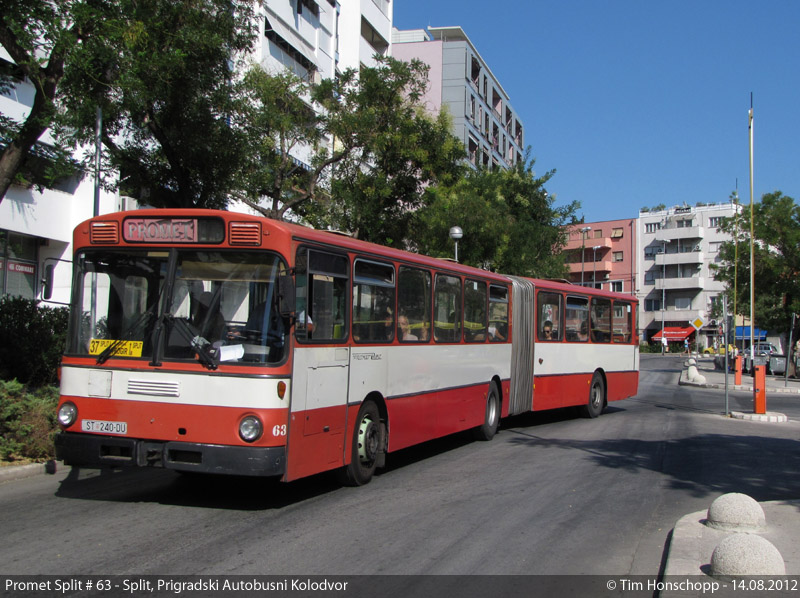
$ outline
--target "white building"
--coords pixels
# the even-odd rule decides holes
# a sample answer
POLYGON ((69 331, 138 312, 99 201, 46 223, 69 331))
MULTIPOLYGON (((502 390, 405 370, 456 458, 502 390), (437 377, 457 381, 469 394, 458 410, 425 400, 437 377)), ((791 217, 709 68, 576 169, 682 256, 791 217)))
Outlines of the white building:
POLYGON ((718 230, 723 219, 734 215, 739 206, 733 202, 693 207, 677 207, 656 211, 641 211, 637 220, 640 263, 637 275, 637 295, 640 301, 639 326, 642 342, 659 339, 662 328, 666 329, 668 341, 681 341, 696 331, 691 323, 701 319, 705 324, 693 338, 701 349, 712 345, 717 328, 710 325, 712 304, 725 288, 724 283, 715 280, 710 265, 719 260, 719 248, 724 241, 730 240, 730 236, 718 230))
MULTIPOLYGON (((267 0, 258 8, 259 34, 255 49, 255 59, 266 68, 288 68, 300 75, 311 75, 313 79, 332 77, 340 70, 374 64, 374 54, 389 54, 394 5, 387 0, 267 0)), ((2 271, 0 294, 10 294, 41 299, 41 281, 45 267, 50 264, 55 265, 53 304, 69 302, 71 280, 72 230, 81 222, 94 215, 94 177, 91 172, 58 183, 55 188, 40 190, 13 185, 0 204, 0 263, 2 271)), ((32 84, 21 80, 13 89, 0 96, 0 114, 23 120, 32 106, 34 94, 32 84)), ((135 207, 135 203, 116 194, 100 191, 99 214, 135 207)), ((0 47, 0 60, 11 62, 9 55, 0 47)), ((53 141, 46 133, 38 143, 45 145, 53 141)))

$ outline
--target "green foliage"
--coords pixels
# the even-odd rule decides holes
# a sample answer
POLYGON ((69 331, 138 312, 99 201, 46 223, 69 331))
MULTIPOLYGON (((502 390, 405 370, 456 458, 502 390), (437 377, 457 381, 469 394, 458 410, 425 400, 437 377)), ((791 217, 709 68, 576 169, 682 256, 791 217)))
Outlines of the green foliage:
POLYGON ((1 0, 0 7, 3 17, 0 21, 0 42, 14 64, 0 68, 0 93, 24 81, 33 86, 34 94, 30 109, 24 118, 18 119, 10 115, 0 115, 0 137, 4 145, 0 159, 0 201, 12 183, 42 187, 51 185, 57 180, 75 173, 76 166, 69 153, 57 140, 54 148, 36 143, 47 129, 57 124, 59 86, 76 62, 80 62, 86 48, 83 42, 91 38, 107 13, 108 4, 73 0, 54 2, 50 0, 28 0, 24 2, 1 0))
POLYGON ((39 306, 37 301, 11 296, 3 296, 0 300, 0 379, 17 379, 25 384, 36 386, 56 383, 57 378, 57 370, 65 344, 69 309, 39 306))
POLYGON ((429 190, 433 197, 428 206, 417 213, 412 240, 420 252, 441 257, 452 257, 454 248, 448 234, 451 226, 458 225, 464 230, 464 237, 459 243, 459 262, 509 274, 554 278, 565 277, 566 271, 561 250, 566 241, 562 227, 574 221, 579 205, 577 201, 565 206, 555 207, 555 198, 547 193, 544 186, 555 172, 549 172, 538 178, 533 169, 535 161, 527 157, 511 169, 481 169, 470 171, 453 185, 429 190))
POLYGON ((85 41, 81 63, 64 77, 62 101, 66 109, 65 124, 75 131, 72 140, 77 143, 91 143, 94 138, 97 106, 102 107, 105 167, 119 172, 124 181, 124 192, 157 207, 225 207, 247 148, 245 135, 230 123, 236 108, 235 57, 247 53, 254 39, 252 3, 241 0, 121 0, 108 4, 109 10, 98 34, 85 41))
POLYGON ((347 70, 334 79, 313 84, 289 74, 267 74, 258 65, 247 73, 240 88, 242 101, 236 124, 246 133, 252 152, 242 173, 243 201, 266 216, 281 219, 291 210, 316 227, 350 231, 359 238, 389 245, 401 246, 407 236, 413 211, 424 203, 424 188, 442 180, 450 180, 462 172, 463 144, 450 133, 451 121, 445 113, 431 118, 419 104, 427 83, 427 67, 418 61, 406 62, 384 56, 374 67, 347 70), (299 149, 306 149, 308 163, 302 166, 290 157, 299 149), (312 110, 303 98, 310 98, 317 111, 312 110))
MULTIPOLYGON (((779 191, 763 195, 760 202, 753 204, 753 247, 755 296, 754 311, 757 327, 784 332, 790 327, 791 313, 800 313, 800 215, 800 208, 791 197, 784 195, 779 191)), ((720 229, 732 236, 732 241, 723 243, 719 253, 720 262, 714 265, 715 279, 726 282, 730 310, 734 308, 734 288, 736 292, 736 310, 741 314, 750 314, 750 237, 751 221, 749 208, 744 207, 738 217, 725 219, 720 229)))
POLYGON ((56 410, 59 396, 58 389, 54 387, 43 387, 31 392, 21 383, 16 380, 6 381, 0 380, 0 460, 11 461, 26 459, 45 460, 54 458, 53 437, 57 433, 56 410))

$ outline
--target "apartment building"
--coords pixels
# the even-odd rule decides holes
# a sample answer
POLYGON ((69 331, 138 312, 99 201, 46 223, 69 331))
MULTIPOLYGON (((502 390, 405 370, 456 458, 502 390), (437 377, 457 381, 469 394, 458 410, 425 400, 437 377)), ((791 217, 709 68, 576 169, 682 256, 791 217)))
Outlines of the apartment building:
POLYGON ((392 54, 395 58, 407 61, 417 58, 429 66, 429 87, 423 100, 429 112, 436 113, 445 105, 453 117, 453 134, 464 143, 470 162, 474 165, 508 168, 524 157, 524 133, 521 119, 511 104, 510 98, 461 27, 429 27, 426 31, 421 29, 400 31, 395 29, 392 34, 392 54))
POLYGON ((639 244, 637 252, 643 259, 637 275, 637 294, 640 300, 639 330, 643 342, 660 340, 662 328, 668 341, 682 341, 687 338, 704 348, 712 345, 717 328, 711 325, 711 311, 713 303, 724 290, 724 284, 715 280, 710 265, 717 262, 720 245, 731 237, 719 231, 723 219, 734 215, 739 206, 731 202, 712 205, 691 207, 687 206, 640 212, 637 222, 639 244), (698 331, 691 322, 704 323, 698 331))
POLYGON ((571 283, 622 293, 635 294, 635 275, 637 263, 636 242, 637 228, 635 219, 622 219, 570 225, 567 230, 568 238, 564 249, 571 283))
MULTIPOLYGON (((389 54, 394 6, 389 0, 266 0, 258 9, 259 36, 254 51, 254 60, 268 70, 286 69, 313 80, 334 77, 337 71, 375 64, 374 54, 389 54)), ((72 233, 75 226, 94 215, 94 178, 92 173, 83 172, 42 192, 33 187, 13 186, 0 204, 0 295, 9 294, 41 299, 41 280, 46 266, 54 265, 54 292, 50 304, 68 303, 71 284, 72 233)), ((29 82, 20 79, 15 86, 0 95, 0 114, 22 120, 33 105, 34 89, 29 82)), ((100 190, 98 214, 137 208, 135 200, 100 190)), ((43 148, 54 141, 47 132, 38 142, 43 148)), ((10 56, 0 47, 0 61, 12 62, 10 56)), ((301 153, 294 158, 303 162, 301 153)), ((244 209, 242 205, 230 209, 244 209)))
POLYGON ((361 65, 375 66, 375 54, 383 56, 389 55, 393 15, 393 5, 390 0, 266 0, 260 7, 259 21, 260 35, 254 52, 256 61, 270 72, 280 69, 287 69, 302 77, 317 81, 335 77, 337 72, 350 68, 359 69, 361 65))

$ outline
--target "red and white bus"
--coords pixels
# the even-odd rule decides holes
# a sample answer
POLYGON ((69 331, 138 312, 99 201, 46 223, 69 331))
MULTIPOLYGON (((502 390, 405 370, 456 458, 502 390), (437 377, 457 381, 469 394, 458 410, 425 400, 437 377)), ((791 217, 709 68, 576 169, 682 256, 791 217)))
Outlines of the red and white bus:
POLYGON ((62 364, 58 419, 62 429, 56 440, 58 458, 73 466, 158 466, 182 471, 280 477, 286 481, 337 468, 348 484, 366 484, 390 452, 471 428, 479 439, 492 439, 503 416, 575 405, 594 418, 608 402, 636 395, 638 383, 638 345, 634 297, 560 283, 506 276, 278 221, 229 212, 200 210, 145 210, 100 216, 80 224, 74 232, 74 269, 69 336, 62 364))

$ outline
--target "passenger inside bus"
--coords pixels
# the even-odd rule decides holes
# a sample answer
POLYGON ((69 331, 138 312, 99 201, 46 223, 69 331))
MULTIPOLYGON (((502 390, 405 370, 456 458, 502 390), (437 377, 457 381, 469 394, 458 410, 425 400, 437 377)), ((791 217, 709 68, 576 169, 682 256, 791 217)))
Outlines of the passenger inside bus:
POLYGON ((544 340, 553 340, 552 329, 552 322, 548 320, 543 323, 542 338, 544 340))
POLYGON ((414 342, 419 340, 418 336, 411 333, 410 328, 408 317, 402 314, 398 318, 398 326, 400 333, 400 337, 402 341, 410 342, 414 342))

